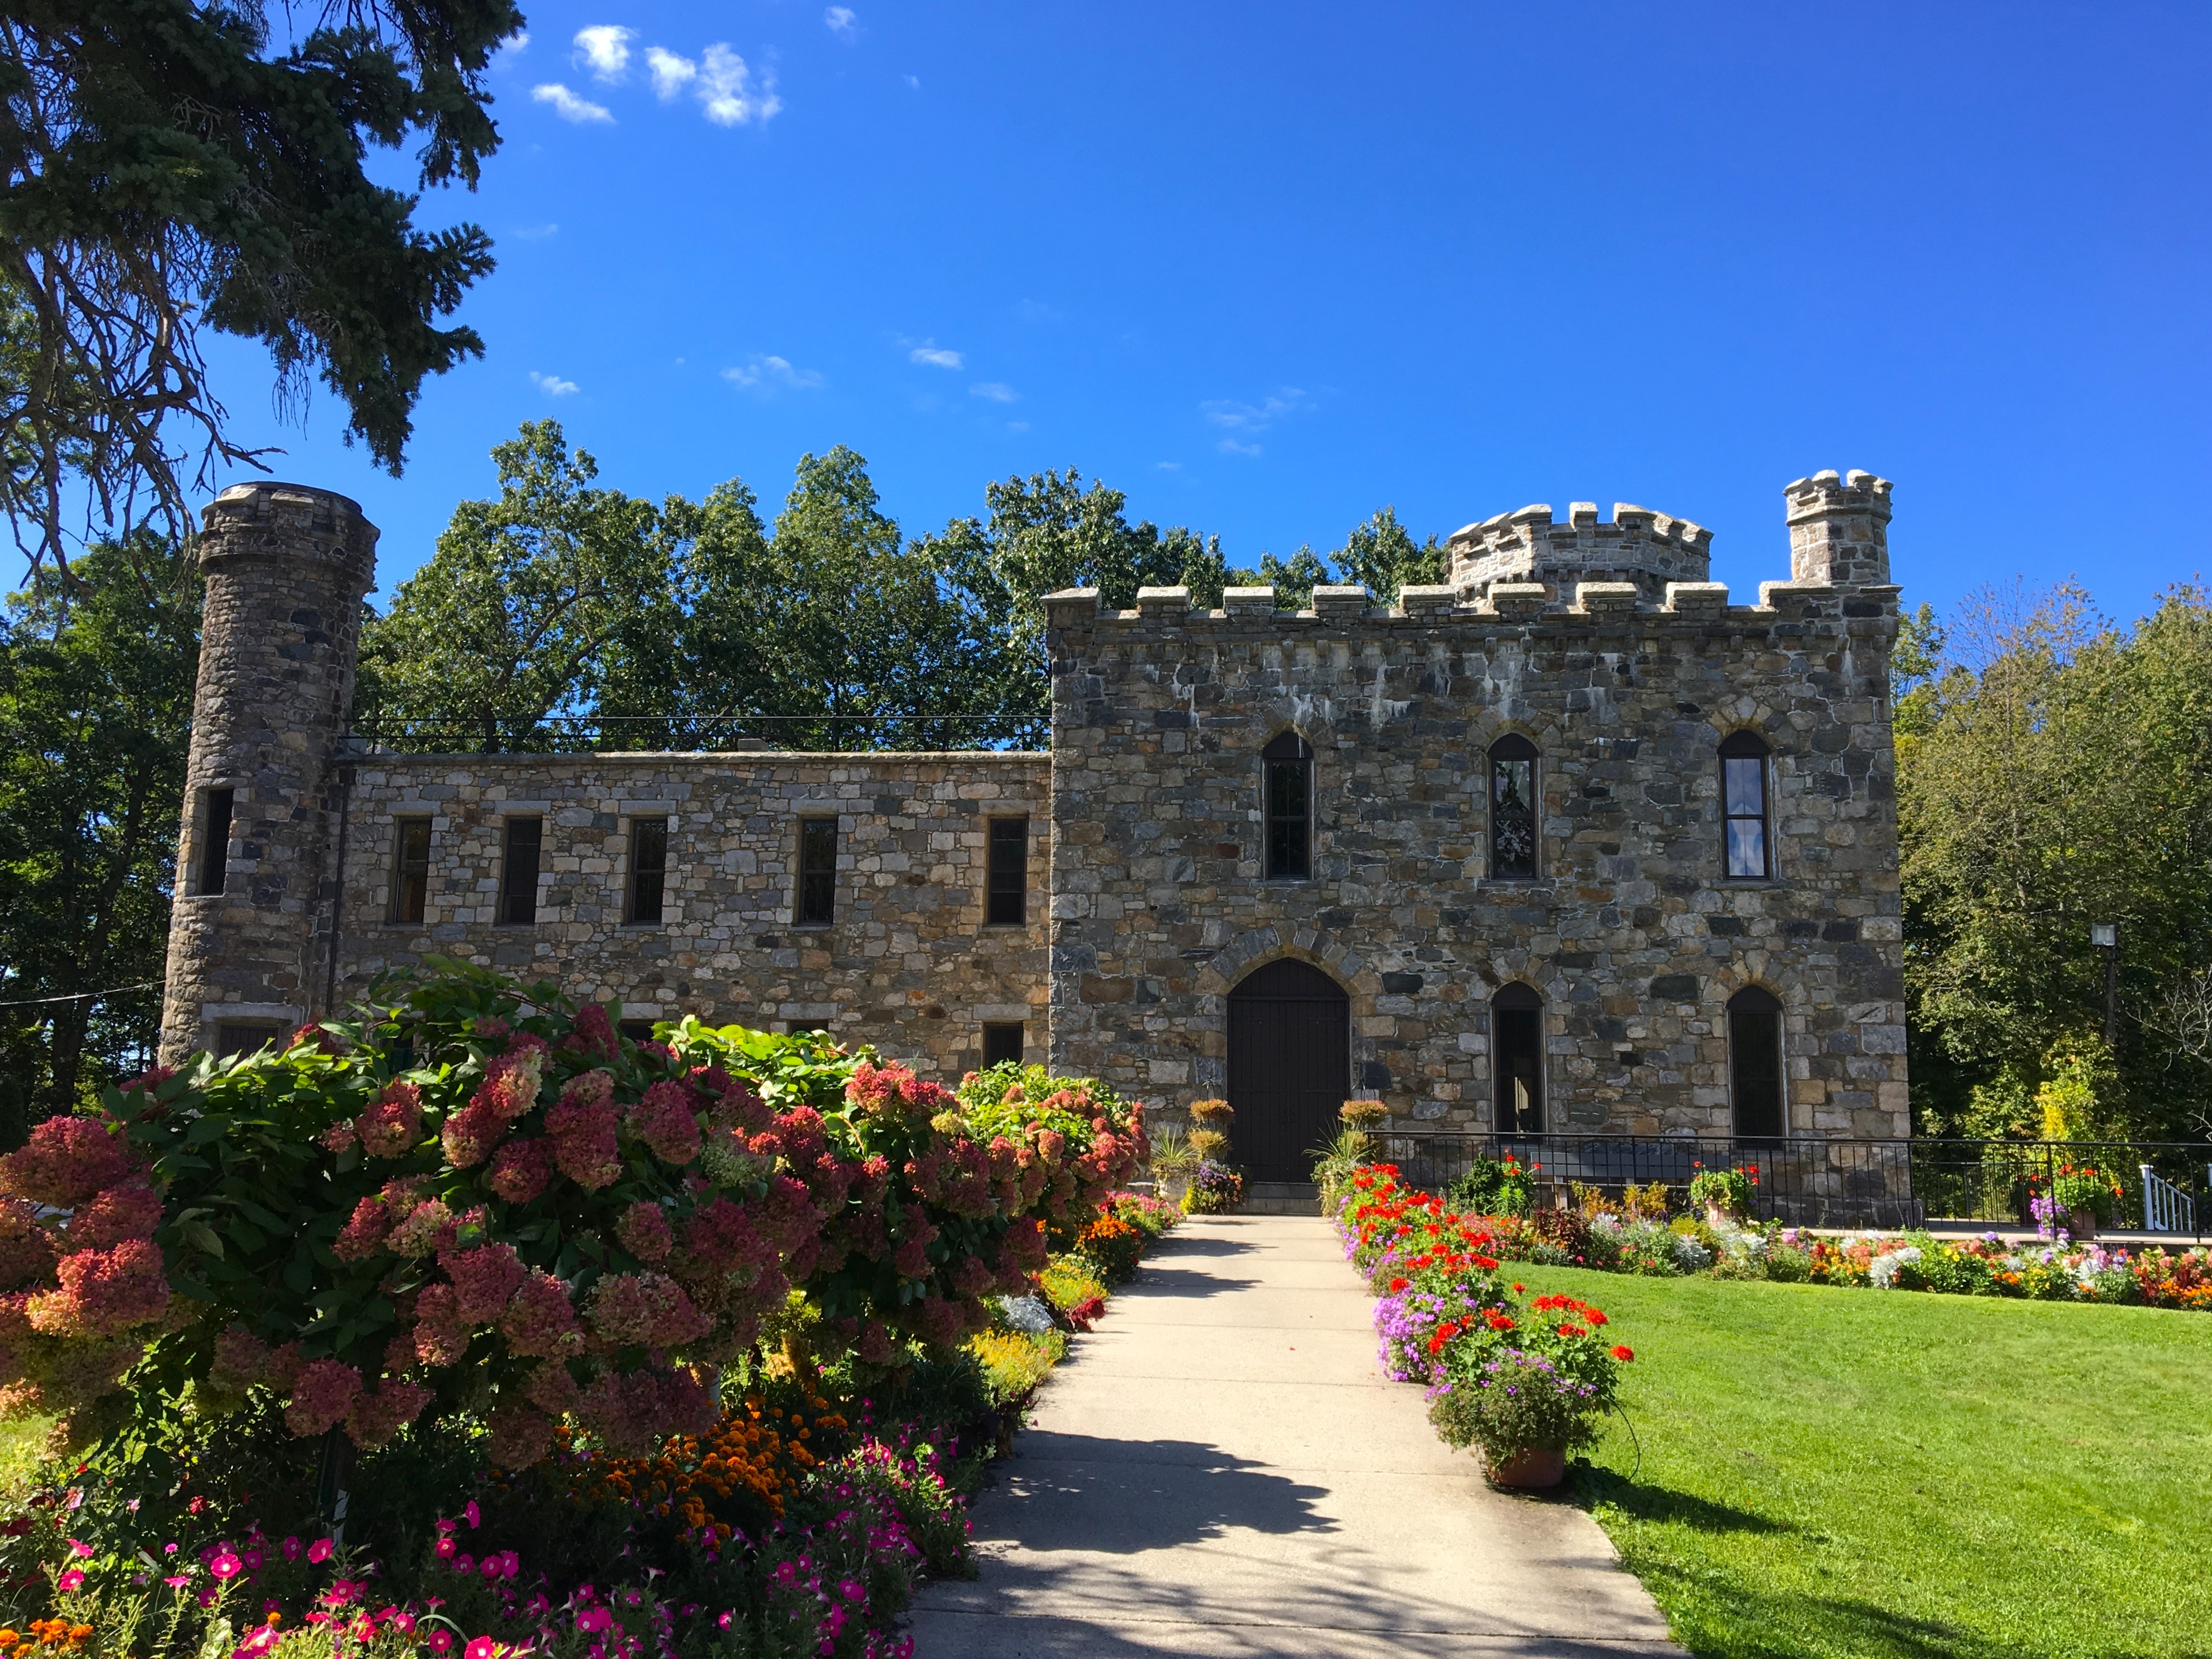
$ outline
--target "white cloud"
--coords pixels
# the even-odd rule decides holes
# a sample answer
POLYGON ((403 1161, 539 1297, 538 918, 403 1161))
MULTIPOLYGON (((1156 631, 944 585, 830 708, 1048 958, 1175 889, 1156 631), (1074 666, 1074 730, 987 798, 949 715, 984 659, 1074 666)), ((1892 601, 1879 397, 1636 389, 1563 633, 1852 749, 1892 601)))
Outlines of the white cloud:
POLYGON ((833 5, 828 8, 824 15, 824 21, 830 31, 849 34, 855 28, 855 15, 850 7, 841 5, 833 5))
POLYGON ((671 101, 696 80, 698 72, 696 64, 690 60, 656 46, 648 49, 646 57, 656 94, 664 101, 671 101))
POLYGON ((963 354, 956 349, 935 348, 932 341, 926 340, 910 350, 909 360, 912 363, 933 366, 957 370, 963 366, 963 354))
POLYGON ((750 89, 751 75, 744 59, 722 43, 708 46, 702 53, 698 92, 708 120, 730 127, 757 122, 763 125, 781 108, 773 74, 763 70, 757 94, 750 89))
POLYGON ((520 55, 528 46, 531 38, 526 31, 519 30, 500 40, 495 50, 501 59, 520 55))
POLYGON ((919 78, 912 75, 906 75, 903 78, 910 88, 919 90, 921 84, 919 78))
POLYGON ((1163 461, 1153 464, 1157 470, 1180 471, 1182 467, 1182 463, 1175 461, 1163 461))
POLYGON ((1000 382, 988 382, 971 386, 969 389, 971 395, 1001 403, 1011 403, 1018 400, 1018 394, 1008 386, 1000 382))
POLYGON ((578 383, 556 375, 550 375, 532 371, 528 377, 536 388, 549 397, 559 398, 574 394, 580 390, 578 383))
POLYGON ((636 38, 634 31, 623 26, 604 25, 587 27, 574 35, 575 61, 588 67, 599 79, 612 82, 619 80, 626 71, 630 56, 630 42, 636 38))
POLYGON ((1262 447, 1255 443, 1243 443, 1232 437, 1223 437, 1217 446, 1220 453, 1250 457, 1258 457, 1263 453, 1262 447))
MULTIPOLYGON (((1201 404, 1201 410, 1212 423, 1231 430, 1254 433, 1265 431, 1276 420, 1310 406, 1302 390, 1286 386, 1257 404, 1234 400, 1210 400, 1201 404)), ((1241 450, 1235 453, 1258 453, 1241 450)))
POLYGON ((580 97, 564 85, 556 82, 538 85, 531 92, 533 100, 550 106, 559 117, 572 123, 613 123, 614 118, 605 107, 580 97))
POLYGON ((542 240, 556 234, 559 228, 557 222, 550 222, 540 225, 519 228, 511 234, 520 240, 542 240))
POLYGON ((752 357, 745 365, 724 368, 722 377, 742 389, 771 392, 779 386, 794 389, 809 389, 823 386, 825 378, 817 371, 795 368, 787 359, 774 355, 752 357))

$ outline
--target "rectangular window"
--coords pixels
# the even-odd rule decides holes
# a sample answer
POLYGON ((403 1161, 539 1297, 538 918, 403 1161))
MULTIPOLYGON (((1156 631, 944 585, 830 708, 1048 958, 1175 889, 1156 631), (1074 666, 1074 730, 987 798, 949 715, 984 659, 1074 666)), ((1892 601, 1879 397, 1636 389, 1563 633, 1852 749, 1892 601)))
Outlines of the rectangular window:
POLYGON ((989 821, 986 925, 1024 925, 1026 921, 1026 899, 1029 875, 1029 820, 1025 817, 994 817, 989 821))
POLYGON ((204 791, 195 892, 202 896, 220 896, 225 890, 234 796, 231 788, 210 788, 204 791))
POLYGON ((242 1054, 252 1054, 280 1040, 283 1028, 276 1024, 257 1022, 222 1022, 217 1024, 213 1051, 216 1058, 223 1059, 242 1054))
POLYGON ((621 1037, 633 1042, 642 1042, 653 1040, 655 1024, 653 1020, 647 1018, 626 1018, 617 1022, 617 1028, 621 1037))
POLYGON ((985 1068, 1005 1062, 1023 1063, 1024 1057, 1024 1024, 1018 1022, 990 1022, 982 1025, 982 1062, 985 1068))
POLYGON ((1726 874, 1732 878, 1764 878, 1770 873, 1767 842, 1765 799, 1765 757, 1758 755, 1723 757, 1726 874))
POLYGON ((395 823, 395 858, 388 920, 393 923, 422 924, 425 920, 432 822, 427 818, 404 818, 395 823))
POLYGON ((631 826, 629 921, 635 925, 659 925, 662 921, 667 859, 668 820, 665 817, 633 819, 631 826))
POLYGON ((801 925, 827 926, 834 922, 836 885, 837 820, 832 817, 800 820, 798 892, 796 896, 796 921, 801 925))
POLYGON ((533 925, 537 919, 538 887, 542 846, 542 819, 535 817, 509 818, 506 822, 505 848, 498 919, 502 925, 533 925))

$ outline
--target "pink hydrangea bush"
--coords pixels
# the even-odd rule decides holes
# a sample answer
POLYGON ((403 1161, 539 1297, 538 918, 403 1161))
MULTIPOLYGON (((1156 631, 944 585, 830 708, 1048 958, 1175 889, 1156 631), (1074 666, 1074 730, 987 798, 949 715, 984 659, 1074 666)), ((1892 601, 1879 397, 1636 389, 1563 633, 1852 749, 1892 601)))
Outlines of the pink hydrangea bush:
POLYGON ((131 1409, 191 1396, 207 1412, 265 1399, 301 1437, 342 1431, 363 1448, 384 1445, 427 1412, 481 1416, 505 1468, 542 1459, 564 1422, 614 1449, 713 1420, 717 1369, 750 1351, 797 1291, 811 1307, 802 1359, 895 1362, 908 1340, 945 1347, 988 1322, 987 1296, 1024 1290, 1044 1259, 1048 1231, 1079 1224, 1137 1164, 1142 1110, 1083 1087, 975 1109, 905 1067, 811 1038, 681 1024, 657 1043, 623 1041, 604 1008, 568 1011, 552 986, 516 987, 483 970, 441 963, 432 975, 399 982, 362 1022, 305 1028, 283 1052, 148 1076, 109 1093, 102 1115, 52 1120, 0 1170, 0 1412, 61 1412, 79 1443, 115 1429, 131 1409))

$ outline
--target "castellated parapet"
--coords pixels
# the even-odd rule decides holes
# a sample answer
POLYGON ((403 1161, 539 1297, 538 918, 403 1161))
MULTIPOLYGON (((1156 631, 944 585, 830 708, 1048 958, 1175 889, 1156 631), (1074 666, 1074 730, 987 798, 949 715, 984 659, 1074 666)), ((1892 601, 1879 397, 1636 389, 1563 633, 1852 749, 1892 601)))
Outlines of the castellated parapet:
POLYGON ((1583 582, 1630 584, 1644 597, 1657 600, 1670 582, 1703 582, 1709 574, 1711 532, 1696 524, 1626 503, 1615 503, 1612 521, 1600 520, 1595 502, 1574 502, 1565 524, 1555 524, 1548 504, 1536 504, 1463 527, 1447 539, 1452 558, 1451 586, 1480 597, 1498 584, 1534 584, 1567 588, 1583 582))
POLYGON ((316 960, 319 921, 328 915, 337 820, 332 811, 337 752, 350 706, 362 601, 373 583, 376 531, 353 501, 327 490, 258 480, 229 488, 206 508, 195 549, 206 586, 160 1047, 165 1061, 218 1042, 224 1024, 251 1030, 298 1024, 318 1007, 332 964, 316 960))
POLYGON ((1891 580, 1886 530, 1891 516, 1891 483, 1859 470, 1840 479, 1832 469, 1793 483, 1787 488, 1793 580, 1845 586, 1880 586, 1891 580))

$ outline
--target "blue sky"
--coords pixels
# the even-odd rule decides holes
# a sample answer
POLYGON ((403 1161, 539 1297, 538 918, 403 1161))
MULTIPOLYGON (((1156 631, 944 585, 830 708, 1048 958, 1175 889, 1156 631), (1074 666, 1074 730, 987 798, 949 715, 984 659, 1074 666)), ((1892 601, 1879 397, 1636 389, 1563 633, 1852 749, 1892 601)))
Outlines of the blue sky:
POLYGON ((1535 501, 1629 501, 1713 526, 1716 576, 1745 590, 1788 573, 1781 486, 1820 467, 1866 467, 1896 481, 1893 561, 1908 599, 1946 605, 1983 581, 2080 576, 2119 616, 2208 565, 2208 122, 2212 6, 1447 5, 759 3, 529 7, 528 40, 494 70, 504 143, 477 192, 426 198, 424 222, 473 217, 493 233, 501 265, 465 307, 488 355, 428 386, 404 478, 389 480, 340 443, 337 405, 319 393, 301 429, 273 417, 265 363, 241 347, 218 353, 219 385, 246 434, 287 447, 277 473, 354 494, 380 526, 386 586, 425 557, 458 499, 490 493, 488 450, 525 419, 550 414, 601 461, 603 482, 653 497, 742 476, 772 508, 800 453, 847 442, 866 455, 887 507, 911 533, 981 509, 988 478, 1073 465, 1128 492, 1132 514, 1220 533, 1231 562, 1333 545, 1385 501, 1423 534, 1535 501))

